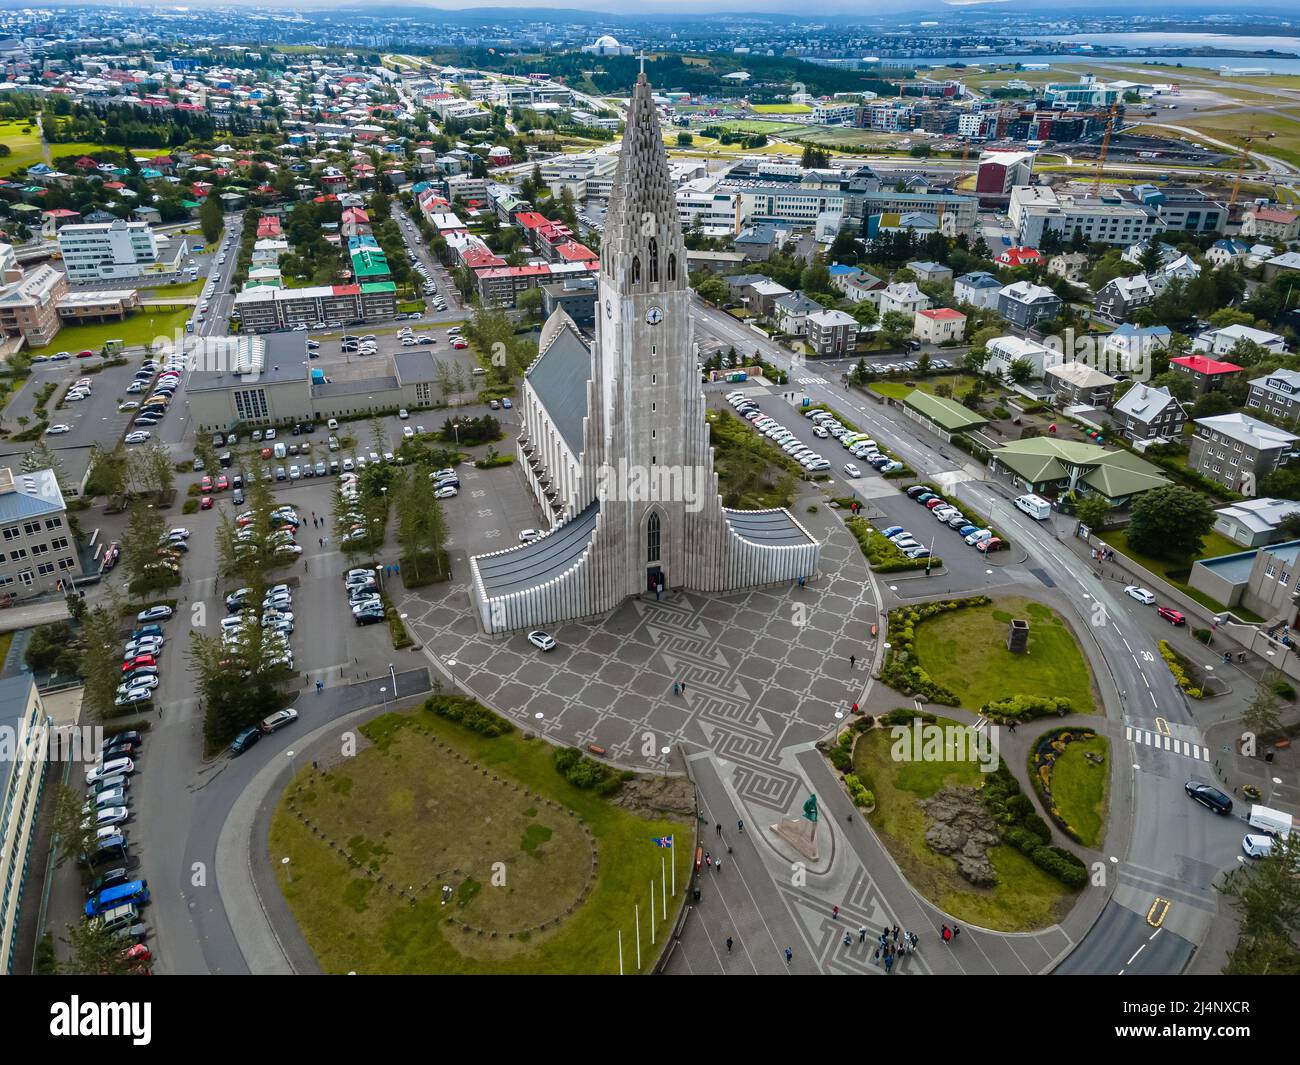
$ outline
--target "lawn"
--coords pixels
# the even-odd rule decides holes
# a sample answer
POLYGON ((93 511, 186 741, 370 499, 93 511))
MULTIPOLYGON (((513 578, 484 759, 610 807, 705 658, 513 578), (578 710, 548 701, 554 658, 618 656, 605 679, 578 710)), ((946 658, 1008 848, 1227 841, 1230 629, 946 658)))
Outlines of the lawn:
POLYGON ((968 391, 977 379, 972 376, 963 374, 937 376, 930 378, 920 377, 911 383, 898 380, 868 378, 868 385, 873 391, 899 400, 903 399, 914 390, 918 389, 924 393, 935 395, 935 387, 941 384, 948 384, 952 390, 950 398, 957 399, 968 391))
POLYGON ((66 327, 60 330, 52 343, 44 347, 31 349, 32 355, 51 354, 65 350, 73 352, 84 349, 98 352, 108 339, 122 339, 126 346, 149 345, 155 337, 163 336, 173 340, 177 332, 184 333, 185 324, 192 312, 190 307, 173 311, 151 313, 139 311, 129 315, 125 320, 66 327))
POLYGON ((32 125, 28 134, 22 131, 29 126, 25 121, 2 121, 0 125, 0 143, 6 144, 11 150, 11 154, 0 158, 0 172, 7 173, 24 170, 44 160, 42 142, 36 127, 32 125))
MULTIPOLYGON (((1074 894, 1013 848, 1002 843, 988 854, 1000 881, 994 888, 976 888, 959 875, 954 860, 931 851, 924 841, 928 818, 915 802, 932 796, 946 785, 981 787, 984 775, 972 760, 902 762, 891 757, 892 740, 887 729, 878 729, 862 734, 854 748, 854 771, 875 796, 877 806, 868 819, 913 888, 935 904, 961 921, 1003 931, 1024 932, 1048 926, 1063 917, 1074 894)), ((941 717, 939 725, 955 724, 941 717)))
POLYGON ((287 792, 327 839, 320 839, 282 802, 271 823, 269 854, 296 920, 324 971, 396 974, 617 973, 620 929, 626 970, 636 970, 635 905, 641 903, 643 969, 652 962, 645 902, 651 878, 658 881, 663 857, 676 860, 678 892, 689 884, 691 826, 669 820, 645 820, 626 808, 569 785, 553 767, 553 746, 512 733, 495 739, 478 735, 423 708, 407 713, 382 715, 360 729, 371 745, 319 775, 306 770, 296 776, 287 792), (384 881, 370 879, 326 842, 331 839, 384 881), (652 839, 672 834, 680 844, 672 851, 655 848, 652 839), (440 901, 444 883, 453 889, 449 902, 440 901), (414 904, 385 885, 413 894, 414 904))
POLYGON ((999 599, 987 606, 945 612, 921 622, 915 629, 916 659, 936 682, 959 696, 962 706, 974 710, 990 701, 1021 694, 1069 698, 1077 713, 1095 713, 1097 705, 1090 670, 1073 634, 1064 620, 1047 606, 1019 597, 999 599), (1008 630, 1012 618, 1026 618, 1030 625, 1028 654, 1014 654, 1005 647, 1008 630))
POLYGON ((161 299, 171 297, 184 297, 197 296, 203 289, 206 283, 205 279, 201 278, 191 282, 159 285, 147 290, 141 289, 142 293, 146 293, 144 298, 156 298, 161 299))
POLYGON ((811 114, 812 108, 805 104, 788 104, 751 104, 751 110, 759 114, 811 114))
POLYGON ((765 509, 790 506, 793 502, 794 477, 805 471, 747 423, 725 411, 710 411, 707 416, 715 455, 715 468, 724 505, 739 509, 765 509))
POLYGON ((1083 844, 1091 848, 1100 848, 1104 835, 1107 787, 1109 776, 1109 743, 1105 737, 1098 736, 1090 740, 1077 740, 1067 745, 1064 752, 1057 757, 1052 767, 1051 790, 1053 799, 1065 822, 1074 828, 1083 844), (1087 760, 1086 753, 1102 758, 1101 765, 1087 760))

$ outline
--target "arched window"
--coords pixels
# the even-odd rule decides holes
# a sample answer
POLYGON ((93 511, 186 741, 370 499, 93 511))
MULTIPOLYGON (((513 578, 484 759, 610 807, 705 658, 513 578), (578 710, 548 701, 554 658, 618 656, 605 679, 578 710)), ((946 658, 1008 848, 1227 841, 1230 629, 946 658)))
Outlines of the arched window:
POLYGON ((639 257, 634 256, 632 260, 631 275, 631 283, 635 285, 640 283, 641 277, 641 267, 639 257))
POLYGON ((666 280, 670 283, 675 282, 676 278, 676 259, 675 254, 670 254, 667 261, 666 280))
POLYGON ((649 242, 648 250, 649 256, 649 281, 653 284, 658 283, 659 279, 659 263, 657 245, 657 240, 652 237, 649 242))
POLYGON ((650 516, 647 523, 647 563, 657 563, 660 559, 660 519, 658 511, 653 511, 650 516))

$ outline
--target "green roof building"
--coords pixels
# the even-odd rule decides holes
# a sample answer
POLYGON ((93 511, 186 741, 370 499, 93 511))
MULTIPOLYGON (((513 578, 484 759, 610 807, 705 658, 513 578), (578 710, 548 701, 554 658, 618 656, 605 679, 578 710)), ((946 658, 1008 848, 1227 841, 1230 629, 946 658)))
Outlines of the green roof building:
POLYGON ((1127 451, 1111 451, 1097 445, 1048 437, 1038 437, 1012 442, 994 450, 990 456, 991 469, 1006 471, 1017 484, 1035 493, 1058 494, 1073 490, 1102 497, 1117 507, 1123 507, 1142 492, 1167 486, 1171 483, 1156 466, 1127 451))
POLYGON ((933 431, 949 439, 955 434, 987 425, 987 419, 954 400, 926 393, 916 388, 903 399, 903 409, 908 416, 920 421, 933 431))
POLYGON ((385 255, 381 249, 369 247, 359 247, 351 253, 351 259, 354 276, 358 283, 370 281, 380 281, 388 278, 392 275, 385 255))

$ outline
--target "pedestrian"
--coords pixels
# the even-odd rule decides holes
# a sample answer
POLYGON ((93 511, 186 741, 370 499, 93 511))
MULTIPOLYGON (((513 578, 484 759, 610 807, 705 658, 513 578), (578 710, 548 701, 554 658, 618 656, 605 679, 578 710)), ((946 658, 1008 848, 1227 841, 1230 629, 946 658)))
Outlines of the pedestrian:
POLYGON ((900 930, 899 926, 894 926, 892 930, 893 940, 896 946, 899 942, 900 930))
POLYGON ((323 550, 324 542, 323 537, 318 537, 318 544, 323 550))
POLYGON ((713 861, 712 857, 709 851, 705 851, 705 863, 707 867, 712 867, 713 861))
POLYGON ((733 943, 733 939, 729 936, 726 940, 726 944, 727 952, 730 953, 732 949, 733 943))
POLYGON ((676 696, 680 695, 680 685, 678 682, 674 682, 673 687, 673 694, 676 696))
POLYGON ((788 964, 792 961, 793 953, 790 947, 786 947, 784 951, 785 957, 788 964))
POLYGON ((911 933, 910 936, 911 947, 914 952, 919 942, 919 936, 915 933, 911 933))
POLYGON ((681 684, 681 688, 683 696, 686 689, 686 682, 682 680, 681 684))
POLYGON ((722 865, 722 859, 720 855, 719 857, 715 859, 714 866, 715 872, 720 872, 722 865))
POLYGON ((946 945, 951 942, 952 936, 952 931, 945 923, 941 927, 941 936, 946 945))
POLYGON ((894 959, 892 952, 887 952, 884 959, 884 965, 887 974, 892 972, 892 970, 894 959))
POLYGON ((855 701, 852 705, 852 713, 856 716, 859 712, 859 704, 855 701))
POLYGON ((872 961, 879 960, 882 951, 882 947, 879 942, 873 953, 872 961))
POLYGON ((322 680, 316 680, 316 690, 319 695, 322 691, 324 686, 322 680))
POLYGON ((960 933, 960 929, 958 926, 954 925, 952 929, 952 937, 954 941, 960 933))
POLYGON ((717 823, 716 828, 717 834, 721 835, 722 831, 722 827, 721 823, 717 823))
POLYGON ((1008 729, 1010 734, 1014 734, 1016 730, 1016 722, 1013 720, 1008 723, 1008 729))
POLYGON ((743 833, 744 829, 743 820, 738 820, 737 824, 738 828, 738 832, 743 833))
POLYGON ((842 942, 845 947, 850 947, 852 942, 850 933, 846 931, 844 934, 842 942))
POLYGON ((867 930, 865 926, 861 926, 858 931, 859 939, 860 944, 865 942, 865 937, 867 933, 867 930))
POLYGON ((833 920, 838 920, 839 913, 840 911, 838 905, 832 905, 832 916, 833 920))
POLYGON ((849 657, 851 670, 855 668, 856 660, 856 656, 851 653, 849 657))

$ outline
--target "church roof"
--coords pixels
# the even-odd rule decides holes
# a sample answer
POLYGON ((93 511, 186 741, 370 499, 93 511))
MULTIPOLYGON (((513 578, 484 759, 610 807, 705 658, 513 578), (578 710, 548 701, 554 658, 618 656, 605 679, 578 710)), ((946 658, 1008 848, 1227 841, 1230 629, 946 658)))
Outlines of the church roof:
POLYGON ((526 380, 574 456, 581 456, 583 449, 583 424, 587 414, 587 387, 591 374, 591 352, 567 314, 559 308, 549 318, 543 330, 540 354, 526 372, 526 380))
POLYGON ((754 511, 724 510, 723 514, 732 531, 745 540, 770 546, 784 545, 801 546, 816 542, 785 509, 754 511))
POLYGON ((599 502, 593 502, 576 517, 539 538, 520 546, 471 559, 471 565, 486 596, 494 598, 519 593, 542 585, 561 576, 576 565, 590 545, 599 514, 599 502))

